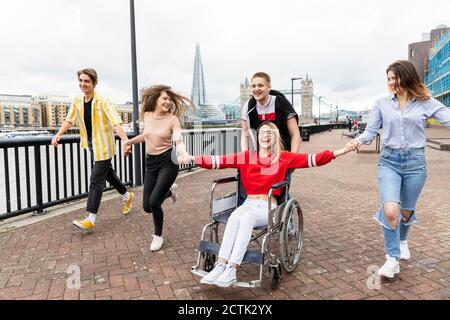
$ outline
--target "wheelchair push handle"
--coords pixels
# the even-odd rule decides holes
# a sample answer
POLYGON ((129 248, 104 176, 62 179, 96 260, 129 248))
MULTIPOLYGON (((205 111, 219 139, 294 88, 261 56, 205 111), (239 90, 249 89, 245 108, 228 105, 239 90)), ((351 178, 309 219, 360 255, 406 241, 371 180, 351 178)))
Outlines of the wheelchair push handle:
POLYGON ((218 184, 222 184, 227 183, 234 182, 239 180, 239 178, 235 176, 232 176, 228 177, 216 178, 214 181, 214 183, 218 184))
POLYGON ((289 181, 287 180, 285 180, 272 185, 272 186, 269 192, 269 212, 271 209, 271 200, 274 191, 280 188, 286 188, 286 192, 284 196, 284 201, 287 201, 288 199, 288 193, 289 181))
POLYGON ((283 187, 287 186, 289 184, 288 180, 284 180, 286 181, 279 182, 275 184, 272 185, 271 189, 275 190, 280 188, 283 187))

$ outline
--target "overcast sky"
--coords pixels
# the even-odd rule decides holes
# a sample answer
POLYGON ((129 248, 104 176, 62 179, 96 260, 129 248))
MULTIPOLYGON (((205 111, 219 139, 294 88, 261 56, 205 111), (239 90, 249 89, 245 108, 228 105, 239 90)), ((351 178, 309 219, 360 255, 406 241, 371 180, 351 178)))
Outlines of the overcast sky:
MULTIPOLYGON (((421 41, 422 35, 441 24, 450 25, 450 0, 407 1, 387 0, 304 1, 282 0, 230 0, 224 1, 202 0, 167 0, 161 1, 135 0, 139 87, 162 83, 172 85, 175 90, 190 96, 196 42, 200 44, 209 101, 213 103, 232 103, 239 95, 239 83, 257 71, 266 71, 272 76, 272 87, 276 89, 290 89, 292 77, 303 77, 308 73, 314 81, 314 94, 325 96, 324 101, 352 110, 370 108, 377 97, 386 95, 385 68, 396 59, 407 59, 408 43, 421 41)), ((0 0, 0 93, 20 94, 58 93, 73 96, 79 93, 75 72, 84 67, 94 67, 99 73, 98 91, 119 103, 132 100, 129 7, 129 0, 0 0)))

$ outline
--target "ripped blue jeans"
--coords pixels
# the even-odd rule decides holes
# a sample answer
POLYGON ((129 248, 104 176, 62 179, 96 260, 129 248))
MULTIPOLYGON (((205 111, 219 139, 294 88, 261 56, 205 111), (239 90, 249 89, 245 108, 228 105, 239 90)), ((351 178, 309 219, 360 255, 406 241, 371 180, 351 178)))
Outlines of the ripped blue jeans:
POLYGON ((381 207, 372 217, 382 225, 384 232, 384 241, 387 254, 399 260, 400 256, 400 242, 407 239, 408 232, 410 225, 416 222, 415 208, 418 199, 426 180, 427 174, 427 170, 424 151, 424 148, 410 149, 393 149, 385 147, 382 152, 378 162, 377 173, 379 190, 381 199, 381 207), (384 204, 390 202, 399 203, 401 209, 413 212, 408 221, 402 221, 401 213, 399 212, 398 224, 395 230, 388 224, 384 214, 384 204))

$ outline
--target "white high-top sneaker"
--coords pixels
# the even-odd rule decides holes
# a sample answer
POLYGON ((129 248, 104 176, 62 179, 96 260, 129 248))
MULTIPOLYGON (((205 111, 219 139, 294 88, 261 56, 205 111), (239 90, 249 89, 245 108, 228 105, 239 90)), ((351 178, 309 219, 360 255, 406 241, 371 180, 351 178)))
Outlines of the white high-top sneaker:
POLYGON ((405 241, 400 241, 400 259, 403 260, 408 260, 412 257, 411 256, 408 246, 407 240, 403 240, 405 241))
POLYGON ((210 284, 210 285, 214 284, 214 281, 225 271, 226 265, 226 264, 220 261, 216 263, 214 268, 205 276, 200 280, 200 283, 205 284, 210 284))
POLYGON ((386 261, 384 265, 378 270, 378 275, 381 276, 392 279, 396 276, 394 275, 400 272, 399 262, 395 258, 388 255, 386 255, 386 261))
POLYGON ((232 286, 233 284, 237 282, 236 272, 236 268, 232 266, 228 263, 225 269, 221 275, 214 281, 214 284, 220 287, 224 287, 224 288, 232 286))

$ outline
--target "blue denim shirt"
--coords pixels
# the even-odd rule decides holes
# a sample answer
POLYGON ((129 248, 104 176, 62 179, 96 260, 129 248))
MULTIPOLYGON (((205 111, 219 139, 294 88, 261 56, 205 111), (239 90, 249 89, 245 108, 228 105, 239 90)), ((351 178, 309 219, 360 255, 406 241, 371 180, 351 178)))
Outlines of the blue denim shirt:
POLYGON ((412 100, 402 113, 399 108, 398 101, 395 95, 391 95, 377 100, 372 110, 370 119, 365 130, 357 139, 364 144, 369 144, 376 136, 379 129, 382 128, 382 140, 385 147, 396 149, 423 148, 426 143, 426 137, 425 130, 427 119, 431 116, 446 126, 450 128, 450 109, 438 101, 433 98, 425 100, 412 100))

